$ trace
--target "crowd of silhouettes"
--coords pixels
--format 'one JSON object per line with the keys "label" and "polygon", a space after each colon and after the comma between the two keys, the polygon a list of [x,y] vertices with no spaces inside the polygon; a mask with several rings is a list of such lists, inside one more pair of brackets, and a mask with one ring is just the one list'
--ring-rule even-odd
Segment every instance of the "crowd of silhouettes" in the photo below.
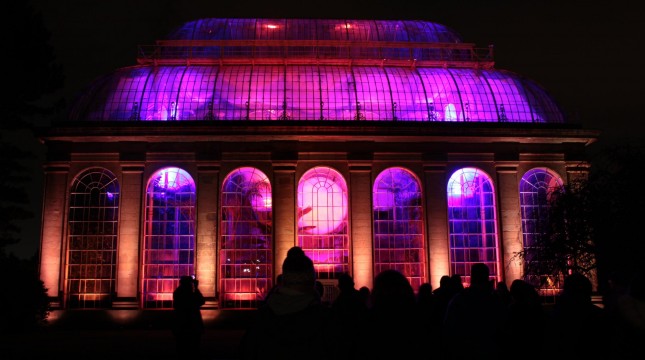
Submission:
{"label": "crowd of silhouettes", "polygon": [[598,354],[611,353],[611,358],[632,359],[641,356],[640,343],[645,337],[645,275],[639,274],[615,287],[615,293],[607,297],[603,309],[592,302],[592,281],[580,274],[571,274],[565,278],[563,290],[555,303],[547,307],[534,286],[520,279],[513,280],[509,288],[505,282],[498,282],[491,278],[488,266],[482,263],[472,264],[468,285],[464,286],[460,275],[442,276],[438,288],[433,289],[429,282],[422,284],[415,293],[408,279],[397,270],[385,270],[375,276],[372,290],[364,286],[357,290],[351,274],[343,273],[338,276],[338,295],[330,304],[323,304],[321,290],[317,290],[313,263],[298,246],[290,249],[282,267],[282,283],[276,286],[258,310],[258,317],[247,330],[241,343],[242,359],[275,358],[289,359],[294,358],[332,359],[343,358],[412,358],[423,354],[435,359],[466,359],[519,358],[538,359],[557,357],[572,359],[595,358]]}

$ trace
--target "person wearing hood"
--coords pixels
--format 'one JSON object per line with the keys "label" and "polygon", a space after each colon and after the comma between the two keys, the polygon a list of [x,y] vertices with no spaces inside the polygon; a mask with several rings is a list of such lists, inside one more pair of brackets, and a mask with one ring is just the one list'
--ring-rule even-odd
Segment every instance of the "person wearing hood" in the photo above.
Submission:
{"label": "person wearing hood", "polygon": [[327,349],[329,348],[326,337],[330,332],[331,313],[329,308],[323,305],[318,294],[315,289],[315,273],[312,260],[298,247],[291,247],[282,266],[282,285],[277,288],[257,310],[257,317],[247,329],[240,343],[240,358],[245,359],[272,358],[289,359],[296,358],[323,359],[332,358]]}

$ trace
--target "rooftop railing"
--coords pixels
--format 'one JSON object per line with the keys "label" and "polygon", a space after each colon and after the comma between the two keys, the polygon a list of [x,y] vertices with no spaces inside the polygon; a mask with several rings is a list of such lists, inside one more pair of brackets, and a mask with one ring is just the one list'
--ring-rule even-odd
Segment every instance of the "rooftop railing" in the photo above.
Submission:
{"label": "rooftop railing", "polygon": [[139,45],[137,60],[138,64],[155,65],[197,65],[232,64],[275,65],[290,64],[313,65],[349,65],[382,66],[441,67],[476,68],[491,69],[494,65],[492,45],[486,48],[478,48],[470,43],[449,43],[358,41],[326,40],[164,40],[152,45]]}

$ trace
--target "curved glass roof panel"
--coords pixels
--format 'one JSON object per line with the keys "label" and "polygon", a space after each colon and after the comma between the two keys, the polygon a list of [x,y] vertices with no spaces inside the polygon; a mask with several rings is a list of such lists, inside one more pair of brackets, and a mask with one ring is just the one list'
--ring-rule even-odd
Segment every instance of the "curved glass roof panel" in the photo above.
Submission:
{"label": "curved glass roof panel", "polygon": [[460,43],[463,39],[457,32],[443,25],[427,21],[411,20],[367,20],[333,19],[233,19],[209,18],[188,22],[178,27],[169,34],[168,40],[337,40],[360,41],[403,41]]}
{"label": "curved glass roof panel", "polygon": [[97,81],[79,98],[70,114],[70,120],[164,121],[181,120],[343,120],[517,122],[564,122],[556,103],[538,85],[511,72],[495,70],[358,66],[272,65],[234,65],[210,66],[140,66],[121,69]]}

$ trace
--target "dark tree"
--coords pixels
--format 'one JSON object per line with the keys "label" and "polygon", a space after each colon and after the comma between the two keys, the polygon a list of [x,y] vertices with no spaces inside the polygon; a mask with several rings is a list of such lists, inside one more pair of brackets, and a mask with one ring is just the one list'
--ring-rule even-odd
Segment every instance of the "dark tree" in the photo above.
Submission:
{"label": "dark tree", "polygon": [[645,163],[645,158],[642,149],[626,143],[618,145],[604,146],[592,154],[590,174],[587,179],[567,184],[562,191],[556,192],[551,196],[547,218],[538,226],[541,236],[537,237],[535,246],[516,253],[516,257],[525,262],[525,278],[534,280],[539,278],[543,282],[537,286],[545,286],[547,279],[562,279],[563,275],[573,272],[583,273],[590,278],[597,276],[600,293],[604,291],[610,274],[619,273],[628,277],[642,267],[642,260],[645,255],[645,240],[639,227],[645,219],[645,193],[642,189],[642,167]]}
{"label": "dark tree", "polygon": [[30,180],[28,162],[36,156],[23,140],[30,137],[31,142],[35,142],[33,131],[35,126],[40,126],[52,120],[61,108],[63,102],[44,99],[61,87],[63,79],[61,67],[55,63],[55,56],[52,48],[48,43],[51,33],[45,28],[40,14],[36,13],[28,2],[9,2],[3,6],[2,32],[4,41],[3,64],[5,71],[2,85],[5,89],[0,107],[2,118],[0,122],[0,187],[2,191],[0,198],[0,270],[4,276],[0,294],[0,329],[4,331],[14,331],[34,328],[46,320],[49,306],[46,290],[38,275],[38,256],[28,260],[18,258],[12,254],[7,254],[6,246],[20,242],[21,238],[19,222],[34,216],[29,209],[29,196],[26,185]]}

